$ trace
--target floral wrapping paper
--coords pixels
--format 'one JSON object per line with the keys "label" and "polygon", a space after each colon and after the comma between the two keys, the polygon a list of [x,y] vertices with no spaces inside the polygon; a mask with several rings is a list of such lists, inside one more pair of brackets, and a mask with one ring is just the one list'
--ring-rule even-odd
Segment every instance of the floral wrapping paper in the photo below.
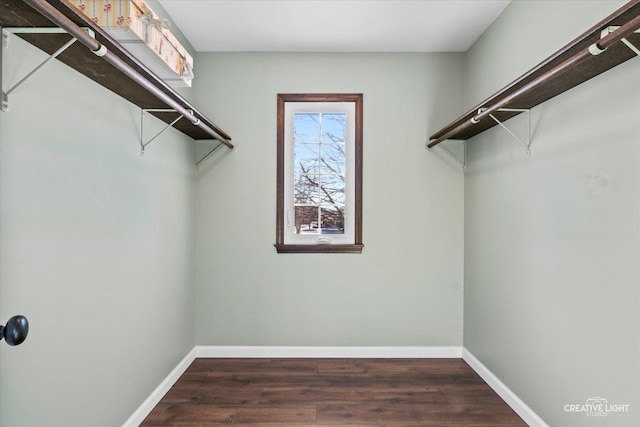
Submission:
{"label": "floral wrapping paper", "polygon": [[[142,0],[70,0],[73,4],[96,24],[104,29],[117,40],[122,43],[137,43],[144,42],[170,69],[179,79],[171,78],[169,84],[178,80],[190,87],[193,76],[193,59],[170,31],[162,26],[158,17],[148,5]],[[155,71],[160,71],[152,64],[145,64]],[[161,78],[163,73],[159,72]]]}
{"label": "floral wrapping paper", "polygon": [[110,27],[118,27],[124,29],[129,29],[140,40],[145,40],[146,36],[146,25],[142,22],[141,18],[144,13],[153,13],[144,2],[137,0],[71,0],[72,5],[73,4],[96,24],[106,29]]}

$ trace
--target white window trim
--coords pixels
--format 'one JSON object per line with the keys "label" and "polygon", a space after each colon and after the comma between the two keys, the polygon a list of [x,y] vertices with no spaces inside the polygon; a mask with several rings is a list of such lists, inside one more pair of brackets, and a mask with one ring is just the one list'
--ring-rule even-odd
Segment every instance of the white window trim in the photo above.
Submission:
{"label": "white window trim", "polygon": [[[285,151],[284,174],[284,244],[314,245],[323,244],[329,245],[342,244],[354,244],[355,240],[355,139],[356,102],[286,102],[284,110],[284,135]],[[300,112],[326,113],[335,112],[346,112],[345,147],[346,162],[345,185],[345,193],[344,234],[317,235],[309,234],[295,234],[294,192],[294,114]]]}

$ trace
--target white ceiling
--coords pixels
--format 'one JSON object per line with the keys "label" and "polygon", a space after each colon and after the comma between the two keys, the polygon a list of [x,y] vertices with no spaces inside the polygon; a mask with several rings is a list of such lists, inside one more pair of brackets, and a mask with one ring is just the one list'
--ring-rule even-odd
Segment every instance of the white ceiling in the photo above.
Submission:
{"label": "white ceiling", "polygon": [[333,52],[464,52],[469,48],[510,2],[510,0],[160,0],[161,4],[197,51]]}

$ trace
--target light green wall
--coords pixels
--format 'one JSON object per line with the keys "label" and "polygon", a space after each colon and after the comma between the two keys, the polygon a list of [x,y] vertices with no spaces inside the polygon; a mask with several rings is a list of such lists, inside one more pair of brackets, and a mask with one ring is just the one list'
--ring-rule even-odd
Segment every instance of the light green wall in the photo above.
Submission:
{"label": "light green wall", "polygon": [[[197,185],[197,243],[196,342],[201,345],[336,346],[365,345],[406,346],[462,345],[463,179],[460,168],[438,153],[423,148],[429,134],[462,108],[462,54],[282,54],[198,54],[199,69],[198,104],[226,125],[238,149],[223,153],[200,169]],[[276,97],[277,93],[352,92],[364,94],[364,198],[363,239],[365,246],[363,254],[277,254],[275,250],[276,128]]]}
{"label": "light green wall", "polygon": [[[468,54],[199,54],[196,61],[197,105],[234,137],[235,151],[221,150],[193,174],[191,140],[172,130],[139,157],[138,109],[56,62],[12,96],[12,111],[0,115],[0,322],[19,312],[28,315],[33,325],[28,341],[19,347],[0,346],[0,426],[121,425],[196,342],[201,345],[435,346],[463,344],[463,264],[464,260],[464,345],[551,425],[639,425],[640,307],[638,259],[640,254],[638,146],[640,88],[633,84],[639,62],[627,63],[533,110],[534,143],[531,158],[498,128],[470,140],[467,176],[441,151],[423,149],[428,135],[553,52],[619,6],[622,2],[514,1]],[[360,255],[275,254],[275,94],[295,92],[360,92],[364,94],[364,252]],[[630,414],[595,419],[562,412],[562,406],[596,396],[632,405]],[[4,74],[12,81],[43,55],[23,42],[14,42]]]}
{"label": "light green wall", "polygon": [[[18,348],[0,343],[0,425],[8,427],[35,426],[120,426],[194,346],[194,226],[193,143],[173,129],[151,144],[143,158],[139,151],[139,109],[55,60],[11,95],[11,112],[0,114],[0,322],[17,313],[25,314],[32,324],[28,339]],[[2,76],[12,83],[45,57],[41,51],[12,36]],[[156,119],[148,119],[158,130],[161,126]]]}
{"label": "light green wall", "polygon": [[[528,158],[523,147],[499,127],[468,141],[468,164],[465,185],[465,262],[464,345],[551,426],[640,426],[640,272],[640,167],[640,88],[637,83],[640,61],[635,59],[532,109],[532,155]],[[621,1],[514,1],[467,54],[465,104],[471,106],[514,79],[622,5]],[[584,404],[590,397],[603,397],[610,403],[631,405],[629,413],[595,417],[563,411],[566,404]],[[523,122],[515,119],[507,123],[517,132],[524,132]]]}

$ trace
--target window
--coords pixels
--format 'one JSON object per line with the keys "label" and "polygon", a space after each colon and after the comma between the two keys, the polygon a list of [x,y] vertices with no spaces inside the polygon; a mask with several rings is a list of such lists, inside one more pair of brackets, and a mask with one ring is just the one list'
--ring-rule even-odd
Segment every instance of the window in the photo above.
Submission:
{"label": "window", "polygon": [[362,94],[279,94],[277,113],[277,209],[276,248],[279,253],[362,253]]}

